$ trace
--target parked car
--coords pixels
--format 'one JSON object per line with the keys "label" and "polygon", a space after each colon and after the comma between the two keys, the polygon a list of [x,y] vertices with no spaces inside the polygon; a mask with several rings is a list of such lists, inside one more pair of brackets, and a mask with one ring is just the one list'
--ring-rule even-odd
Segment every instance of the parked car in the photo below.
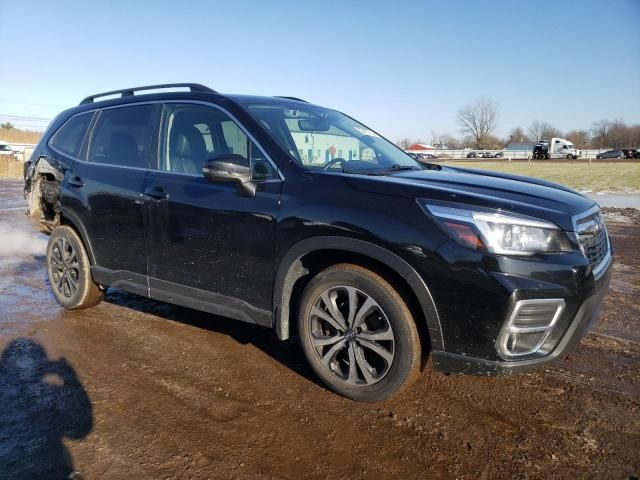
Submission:
{"label": "parked car", "polygon": [[501,152],[496,152],[494,156],[494,158],[503,158],[504,156],[504,152],[500,151]]}
{"label": "parked car", "polygon": [[430,160],[439,158],[435,155],[430,153],[424,153],[426,154],[422,154],[421,159],[426,160]]}
{"label": "parked car", "polygon": [[473,152],[469,152],[466,157],[469,158],[479,158],[479,152],[471,151]]}
{"label": "parked car", "polygon": [[640,149],[636,149],[634,154],[633,157],[635,159],[640,159]]}
{"label": "parked car", "polygon": [[621,159],[625,157],[624,152],[621,150],[610,150],[605,152],[597,154],[596,157],[598,159],[612,159],[610,158]]}
{"label": "parked car", "polygon": [[635,149],[631,149],[625,148],[626,149],[621,149],[623,153],[625,159],[633,159],[636,153],[636,151]]}
{"label": "parked car", "polygon": [[[125,89],[91,96],[56,117],[37,146],[24,183],[29,215],[50,235],[46,253],[46,268],[53,296],[67,309],[86,309],[100,303],[108,286],[148,297],[271,328],[280,339],[296,338],[313,370],[329,389],[359,401],[379,401],[410,385],[429,355],[435,371],[498,375],[519,372],[548,363],[571,350],[594,323],[610,279],[612,258],[609,238],[598,204],[566,187],[538,179],[416,162],[384,137],[342,113],[294,98],[224,95],[198,84],[175,84]],[[170,91],[174,87],[188,87],[188,92]]]}
{"label": "parked car", "polygon": [[494,154],[491,152],[485,152],[482,154],[482,158],[494,158]]}
{"label": "parked car", "polygon": [[8,144],[4,143],[0,143],[0,155],[15,155],[17,152]]}

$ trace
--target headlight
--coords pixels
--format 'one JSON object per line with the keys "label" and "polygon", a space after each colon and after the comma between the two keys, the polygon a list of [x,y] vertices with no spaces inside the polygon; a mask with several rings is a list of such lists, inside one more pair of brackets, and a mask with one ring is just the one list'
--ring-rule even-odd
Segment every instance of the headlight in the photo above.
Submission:
{"label": "headlight", "polygon": [[562,230],[556,225],[550,222],[515,214],[506,214],[497,210],[468,207],[456,204],[435,204],[421,201],[421,205],[435,218],[437,222],[457,240],[466,245],[476,249],[485,249],[490,252],[498,254],[519,255],[529,255],[542,252],[550,252],[573,251],[579,249],[568,233]]}

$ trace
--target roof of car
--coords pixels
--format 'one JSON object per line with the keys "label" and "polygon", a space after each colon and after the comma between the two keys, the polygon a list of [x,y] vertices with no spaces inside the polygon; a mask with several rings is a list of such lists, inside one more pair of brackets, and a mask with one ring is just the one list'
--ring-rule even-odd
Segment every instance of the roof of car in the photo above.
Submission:
{"label": "roof of car", "polygon": [[[138,102],[170,100],[203,100],[201,101],[228,99],[237,103],[262,103],[286,105],[298,104],[301,105],[311,105],[304,100],[295,97],[287,96],[265,96],[238,94],[223,94],[203,87],[202,89],[187,91],[175,91],[144,93],[133,93],[139,89],[127,89],[92,95],[83,99],[80,104],[65,111],[64,113],[73,114],[93,109]],[[111,97],[103,100],[96,100],[99,98],[108,94]],[[148,87],[138,87],[144,91]],[[113,95],[122,95],[116,97]]]}

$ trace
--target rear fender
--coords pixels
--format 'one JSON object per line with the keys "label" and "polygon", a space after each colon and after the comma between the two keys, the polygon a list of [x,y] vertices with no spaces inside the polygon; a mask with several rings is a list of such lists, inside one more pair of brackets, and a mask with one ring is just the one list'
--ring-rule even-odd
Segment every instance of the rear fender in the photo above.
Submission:
{"label": "rear fender", "polygon": [[59,224],[60,207],[59,194],[64,175],[65,167],[59,162],[53,161],[44,156],[40,156],[29,168],[26,174],[24,194],[28,204],[27,213],[40,230],[45,232],[49,232]]}

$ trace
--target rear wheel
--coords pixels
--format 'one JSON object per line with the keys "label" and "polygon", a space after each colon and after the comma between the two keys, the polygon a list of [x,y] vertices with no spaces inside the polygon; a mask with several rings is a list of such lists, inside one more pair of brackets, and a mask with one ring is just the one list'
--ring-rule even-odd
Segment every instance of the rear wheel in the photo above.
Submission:
{"label": "rear wheel", "polygon": [[67,309],[85,309],[96,305],[103,299],[103,293],[97,284],[93,281],[90,270],[90,262],[82,241],[76,232],[68,226],[61,226],[54,229],[50,236],[47,248],[47,272],[52,291],[60,304]]}
{"label": "rear wheel", "polygon": [[320,272],[306,287],[302,296],[298,320],[300,342],[306,357],[315,372],[330,389],[351,399],[368,402],[380,401],[392,395],[413,382],[419,374],[421,347],[418,332],[412,316],[406,304],[394,288],[380,276],[367,269],[349,264],[339,264]]}

